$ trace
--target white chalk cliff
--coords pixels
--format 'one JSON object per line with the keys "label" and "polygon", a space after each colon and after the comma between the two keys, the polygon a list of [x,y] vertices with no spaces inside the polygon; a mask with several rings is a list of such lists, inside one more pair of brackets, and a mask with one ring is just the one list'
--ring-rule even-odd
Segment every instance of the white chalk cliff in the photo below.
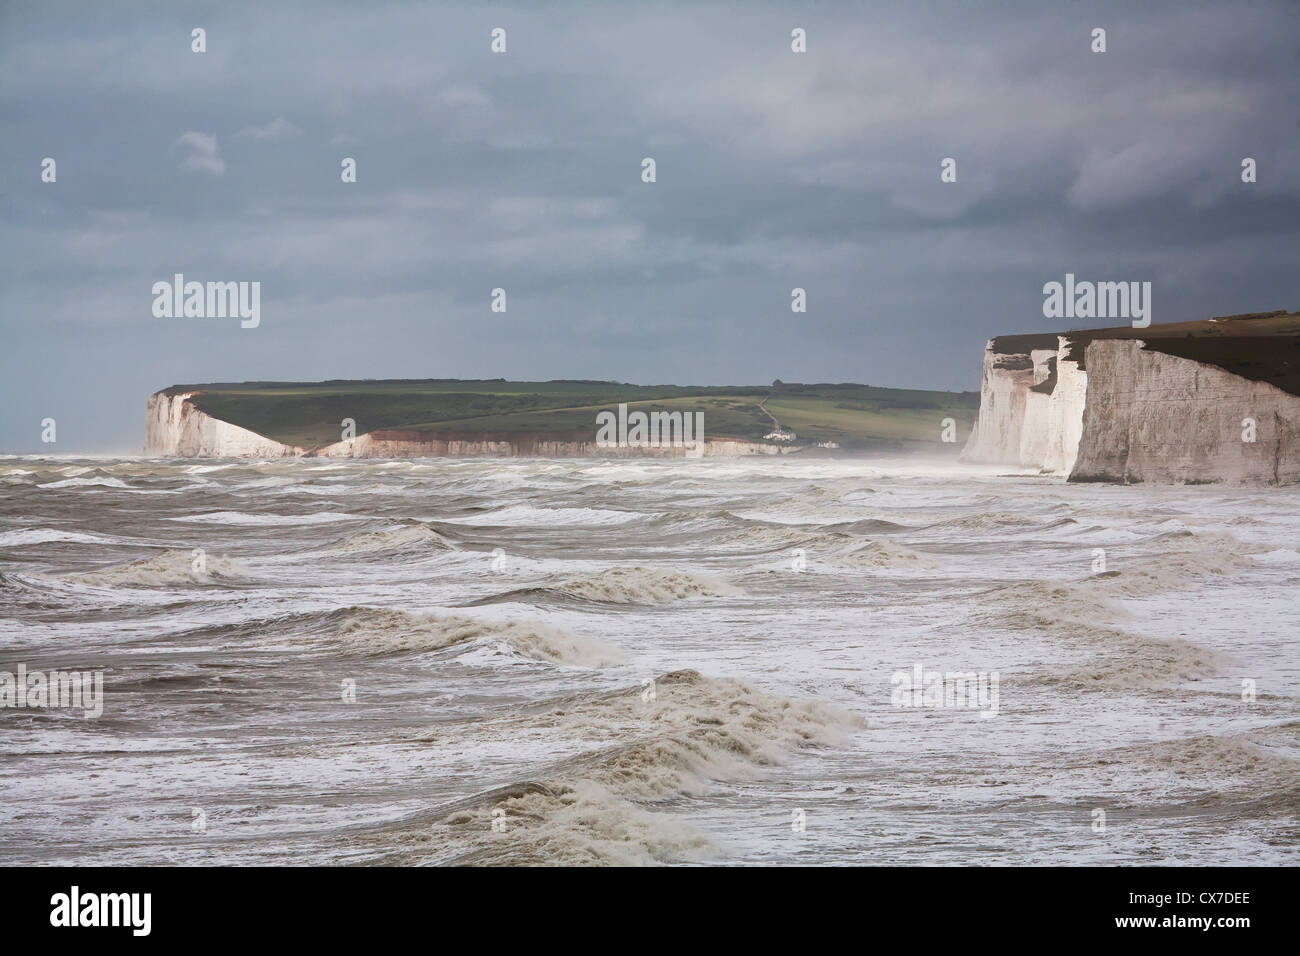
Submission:
{"label": "white chalk cliff", "polygon": [[[1211,365],[1143,349],[1141,341],[1096,341],[1087,346],[1088,386],[1078,458],[1070,474],[1071,480],[1110,480],[1157,482],[1221,482],[1231,484],[1282,484],[1300,481],[1300,398],[1267,383],[1246,379]],[[1253,441],[1244,440],[1247,419],[1254,423]]]}
{"label": "white chalk cliff", "polygon": [[[1284,484],[1300,481],[1300,396],[1260,377],[1287,384],[1294,373],[1295,336],[1265,339],[1259,329],[1264,320],[1250,315],[1240,324],[1203,325],[1208,334],[1189,323],[1147,330],[1106,330],[1058,335],[1054,351],[1043,336],[1009,336],[990,340],[985,350],[979,416],[962,454],[964,461],[1033,468],[1077,481],[1255,484]],[[1249,362],[1231,351],[1241,341],[1249,342]],[[1256,357],[1277,350],[1271,371]],[[1215,361],[1170,354],[1181,349]],[[1219,351],[1235,359],[1215,365]],[[1184,345],[1196,335],[1197,349]]]}
{"label": "white chalk cliff", "polygon": [[275,458],[304,454],[304,449],[285,445],[243,428],[213,417],[201,411],[189,401],[195,392],[170,393],[161,391],[150,396],[147,407],[145,455],[164,457],[232,457]]}
{"label": "white chalk cliff", "polygon": [[209,415],[189,400],[198,392],[162,390],[148,397],[145,454],[158,457],[219,458],[347,457],[358,458],[427,457],[512,457],[530,455],[545,457],[727,457],[757,455],[783,455],[801,451],[803,447],[752,442],[720,437],[705,440],[696,447],[636,445],[605,448],[592,441],[553,440],[522,435],[517,438],[434,437],[400,430],[381,430],[316,448],[286,445]]}

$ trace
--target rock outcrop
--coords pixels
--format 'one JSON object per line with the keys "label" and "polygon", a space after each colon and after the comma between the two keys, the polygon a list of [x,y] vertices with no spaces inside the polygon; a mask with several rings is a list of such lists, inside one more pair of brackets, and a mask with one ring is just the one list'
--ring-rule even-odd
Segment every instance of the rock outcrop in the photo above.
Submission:
{"label": "rock outcrop", "polygon": [[1034,335],[1004,336],[990,340],[985,350],[980,415],[962,454],[962,460],[1033,468],[1067,476],[1072,481],[1282,484],[1300,481],[1300,312],[1245,315],[1138,329],[1126,328],[1076,331],[1053,336]]}

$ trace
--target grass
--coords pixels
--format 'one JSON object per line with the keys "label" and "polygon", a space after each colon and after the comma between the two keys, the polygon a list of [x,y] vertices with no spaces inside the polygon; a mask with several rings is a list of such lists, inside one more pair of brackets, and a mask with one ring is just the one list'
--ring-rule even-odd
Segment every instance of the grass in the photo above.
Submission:
{"label": "grass", "polygon": [[397,430],[465,436],[542,433],[579,440],[595,437],[597,413],[626,401],[630,410],[702,412],[707,436],[759,440],[772,429],[771,419],[758,407],[762,401],[783,427],[796,431],[800,443],[831,440],[846,448],[904,447],[914,443],[939,445],[942,418],[952,417],[957,423],[957,442],[965,441],[978,407],[978,394],[880,388],[856,384],[759,386],[642,386],[590,381],[510,382],[502,380],[369,380],[310,383],[257,382],[175,386],[167,391],[200,391],[192,403],[208,414],[283,443],[312,448],[340,440],[342,419],[353,418],[358,435],[377,430]]}

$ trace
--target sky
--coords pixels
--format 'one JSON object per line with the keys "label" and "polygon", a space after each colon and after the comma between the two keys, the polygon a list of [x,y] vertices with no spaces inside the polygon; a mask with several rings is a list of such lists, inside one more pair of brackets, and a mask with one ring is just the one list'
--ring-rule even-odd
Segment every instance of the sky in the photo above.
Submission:
{"label": "sky", "polygon": [[[0,1],[0,453],[138,453],[149,393],[176,383],[347,378],[601,379],[646,384],[761,384],[774,380],[977,390],[984,341],[995,334],[1060,330],[1042,311],[1047,281],[1151,281],[1154,323],[1300,306],[1300,3],[1002,1],[641,3],[80,3]],[[236,318],[155,318],[153,285],[178,273],[190,280],[260,282],[260,325],[244,329]],[[56,444],[41,443],[43,419],[56,419]],[[792,312],[792,289],[805,289],[807,312]],[[943,159],[956,160],[956,182],[940,181]],[[1241,182],[1244,157],[1256,160],[1256,182]],[[356,160],[356,182],[342,182],[343,158]],[[806,53],[791,51],[794,29],[806,31]],[[1092,52],[1094,28],[1105,29],[1106,52]],[[192,51],[194,28],[205,30],[206,53]],[[505,53],[491,50],[493,29],[505,30]],[[55,159],[55,182],[41,181],[44,159]],[[644,158],[655,159],[655,182],[642,181]],[[495,288],[505,289],[505,312],[491,310]]]}

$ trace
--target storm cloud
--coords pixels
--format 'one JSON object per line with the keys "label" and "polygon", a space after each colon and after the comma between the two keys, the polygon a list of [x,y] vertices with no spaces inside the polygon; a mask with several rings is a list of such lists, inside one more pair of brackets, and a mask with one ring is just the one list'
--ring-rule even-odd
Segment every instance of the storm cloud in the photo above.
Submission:
{"label": "storm cloud", "polygon": [[[748,384],[781,379],[976,389],[983,341],[993,334],[1054,330],[1042,313],[1042,284],[1070,273],[1089,279],[1151,281],[1155,323],[1300,305],[1300,8],[1292,3],[934,3],[306,4],[8,4],[0,8],[1,336],[2,452],[132,451],[141,445],[146,395],[176,382],[386,377],[585,378],[645,383]],[[261,322],[154,318],[150,287],[179,273],[196,280],[261,282]],[[58,446],[40,444],[40,421],[58,420]],[[791,288],[807,289],[808,312],[790,312]],[[957,159],[957,182],[939,182],[944,157]],[[1241,182],[1242,158],[1257,161],[1258,182]],[[807,30],[807,53],[791,52],[793,28]],[[655,158],[657,182],[641,182],[642,158]],[[1107,52],[1090,51],[1093,28],[1106,29]],[[357,182],[340,181],[343,158],[356,159]],[[506,313],[488,308],[496,287],[508,292]],[[206,53],[191,52],[191,30],[206,30]],[[490,32],[505,29],[507,52],[491,52]],[[57,161],[57,181],[41,182],[43,158]]]}

